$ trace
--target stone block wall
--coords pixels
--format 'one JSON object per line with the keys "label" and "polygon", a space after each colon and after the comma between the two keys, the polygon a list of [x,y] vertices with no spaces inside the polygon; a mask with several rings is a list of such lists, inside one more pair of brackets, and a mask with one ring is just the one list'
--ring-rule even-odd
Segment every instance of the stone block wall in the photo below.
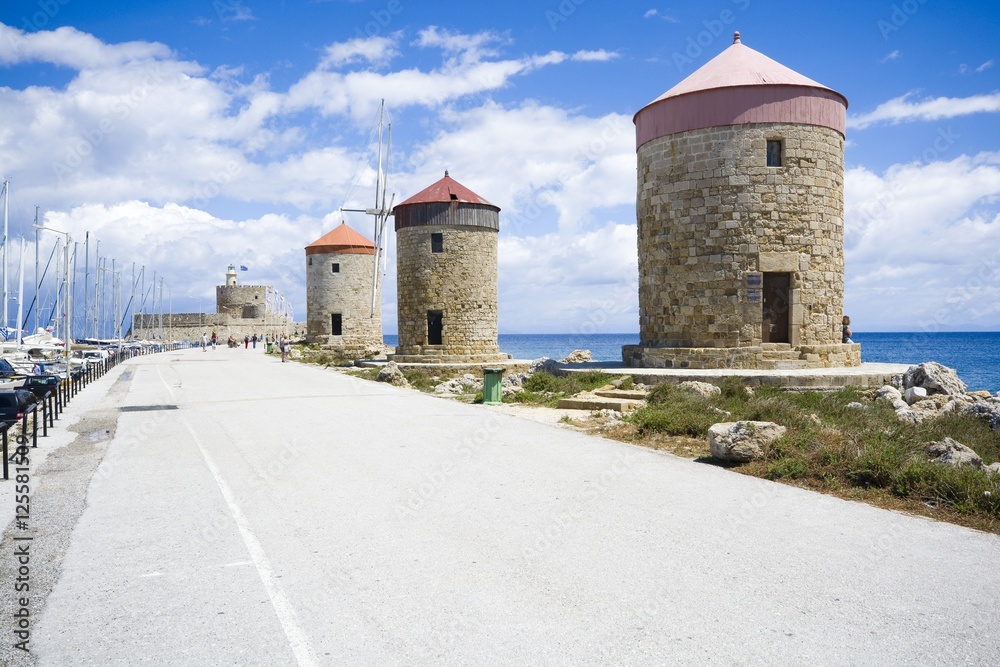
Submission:
{"label": "stone block wall", "polygon": [[[404,227],[397,231],[397,275],[399,343],[396,352],[399,357],[426,355],[447,357],[453,363],[464,359],[487,361],[500,357],[497,340],[498,326],[498,273],[497,254],[498,232],[492,229],[441,225]],[[442,346],[430,346],[427,339],[427,311],[443,311]],[[443,253],[431,253],[431,233],[443,233]]]}
{"label": "stone block wall", "polygon": [[[638,148],[638,181],[637,204],[639,265],[640,339],[646,347],[735,348],[760,345],[763,313],[757,285],[749,279],[755,273],[774,271],[791,273],[790,328],[792,347],[840,344],[843,303],[843,137],[834,130],[816,126],[768,123],[710,128],[684,132],[652,140]],[[783,142],[782,167],[766,167],[766,141],[775,138]]]}
{"label": "stone block wall", "polygon": [[230,314],[236,317],[243,317],[245,310],[249,308],[251,314],[259,314],[262,318],[266,308],[266,286],[258,285],[220,285],[216,287],[217,303],[217,312]]}
{"label": "stone block wall", "polygon": [[[380,289],[375,300],[376,308],[372,315],[372,284],[375,256],[370,254],[344,253],[325,253],[306,255],[307,342],[347,351],[373,349],[380,349],[383,344],[381,314],[381,296]],[[342,336],[332,336],[332,316],[335,312],[342,315]],[[339,272],[334,273],[331,266],[335,263],[339,265]]]}

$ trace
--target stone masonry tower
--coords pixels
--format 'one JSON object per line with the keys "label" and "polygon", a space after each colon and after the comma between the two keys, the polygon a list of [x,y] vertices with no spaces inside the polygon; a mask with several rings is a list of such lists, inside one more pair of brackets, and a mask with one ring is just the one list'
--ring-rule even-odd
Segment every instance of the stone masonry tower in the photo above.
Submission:
{"label": "stone masonry tower", "polygon": [[446,172],[442,179],[394,207],[395,228],[397,241],[398,318],[399,342],[393,360],[404,363],[488,363],[508,360],[498,349],[498,274],[497,251],[500,209],[454,180]]}
{"label": "stone masonry tower", "polygon": [[382,342],[381,309],[381,294],[376,292],[373,303],[372,284],[375,268],[375,245],[343,222],[338,227],[305,247],[306,260],[307,320],[307,341],[337,350],[348,356],[358,356],[381,350]]}
{"label": "stone masonry tower", "polygon": [[635,115],[638,173],[637,208],[639,269],[640,345],[623,347],[623,362],[634,367],[776,369],[860,365],[860,345],[841,345],[844,274],[843,245],[843,160],[847,101],[844,96],[789,69],[741,43],[737,32],[730,47]]}

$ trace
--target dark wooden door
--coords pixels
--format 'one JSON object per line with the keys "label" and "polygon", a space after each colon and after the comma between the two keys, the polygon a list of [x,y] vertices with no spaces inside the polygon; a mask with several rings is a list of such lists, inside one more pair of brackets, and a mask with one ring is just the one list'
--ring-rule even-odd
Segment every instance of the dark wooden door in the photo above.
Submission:
{"label": "dark wooden door", "polygon": [[764,273],[762,291],[763,320],[762,325],[762,341],[766,343],[790,343],[789,331],[790,317],[790,273]]}
{"label": "dark wooden door", "polygon": [[428,311],[427,316],[428,335],[427,337],[428,345],[442,345],[443,315],[443,311]]}

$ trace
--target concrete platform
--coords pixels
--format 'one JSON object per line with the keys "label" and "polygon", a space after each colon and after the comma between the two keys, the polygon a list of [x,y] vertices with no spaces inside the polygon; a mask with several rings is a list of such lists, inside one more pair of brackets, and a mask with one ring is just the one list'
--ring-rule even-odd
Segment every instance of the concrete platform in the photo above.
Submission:
{"label": "concrete platform", "polygon": [[574,364],[559,364],[557,373],[583,372],[595,370],[614,375],[632,375],[637,382],[653,385],[665,382],[678,383],[689,380],[718,383],[729,377],[741,377],[750,386],[776,386],[789,389],[801,388],[818,390],[843,388],[847,386],[878,387],[890,383],[894,376],[904,373],[911,365],[905,364],[867,363],[852,367],[814,369],[786,369],[764,370],[732,369],[684,369],[630,368],[619,362],[590,362]]}
{"label": "concrete platform", "polygon": [[[418,369],[441,374],[459,374],[472,373],[481,376],[483,368],[503,368],[506,373],[514,373],[527,372],[532,362],[531,360],[521,360],[509,359],[505,361],[493,362],[461,363],[428,363],[396,362],[398,367],[403,370]],[[373,359],[354,362],[356,366],[368,368],[380,368],[389,363],[389,359]]]}

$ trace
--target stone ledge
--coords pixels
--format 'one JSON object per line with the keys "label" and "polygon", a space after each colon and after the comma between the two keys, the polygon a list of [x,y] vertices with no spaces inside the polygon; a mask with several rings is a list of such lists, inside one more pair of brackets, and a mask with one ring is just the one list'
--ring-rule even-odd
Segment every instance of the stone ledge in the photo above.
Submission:
{"label": "stone ledge", "polygon": [[853,367],[861,365],[860,344],[834,344],[832,345],[804,346],[777,351],[772,347],[765,348],[761,346],[705,348],[652,347],[639,345],[622,346],[622,359],[625,366],[632,368],[696,369],[757,369],[762,370]]}

